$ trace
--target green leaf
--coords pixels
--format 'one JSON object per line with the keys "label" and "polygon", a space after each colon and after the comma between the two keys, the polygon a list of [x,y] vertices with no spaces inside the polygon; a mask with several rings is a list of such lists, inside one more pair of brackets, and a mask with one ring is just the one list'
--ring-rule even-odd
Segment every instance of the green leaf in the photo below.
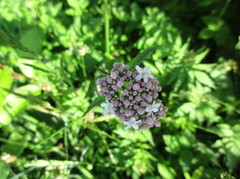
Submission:
{"label": "green leaf", "polygon": [[11,71],[9,67],[5,66],[2,70],[1,68],[0,71],[0,111],[2,107],[6,96],[7,96],[8,92],[2,89],[1,88],[3,88],[10,89],[13,81],[13,79]]}
{"label": "green leaf", "polygon": [[90,110],[96,106],[100,105],[101,103],[105,101],[105,97],[103,96],[98,96],[90,105],[82,116],[82,117],[86,115]]}
{"label": "green leaf", "polygon": [[204,168],[205,167],[201,166],[196,169],[194,171],[192,175],[192,178],[195,179],[199,179],[203,178]]}
{"label": "green leaf", "polygon": [[[27,145],[26,139],[22,138],[19,138],[22,136],[16,136],[13,134],[8,140],[16,142],[16,144],[12,143],[6,143],[1,146],[1,149],[3,153],[7,153],[11,155],[13,155],[17,157],[20,157],[24,149]],[[20,137],[18,138],[16,140],[16,137]],[[21,144],[22,145],[17,145],[17,144]]]}
{"label": "green leaf", "polygon": [[46,73],[50,73],[50,71],[44,69],[31,64],[25,63],[23,64],[30,67],[31,67],[36,70],[41,71]]}
{"label": "green leaf", "polygon": [[227,124],[221,123],[223,124],[218,124],[217,127],[213,128],[212,130],[220,137],[230,137],[234,135],[234,131],[232,131],[231,126]]}
{"label": "green leaf", "polygon": [[183,69],[180,69],[178,76],[178,80],[174,83],[174,90],[172,91],[176,92],[180,90],[182,86],[184,88],[186,86],[188,75],[187,70],[185,68],[181,68]]}
{"label": "green leaf", "polygon": [[175,68],[173,72],[171,74],[170,78],[167,79],[167,85],[168,85],[177,80],[179,76],[179,75],[181,72],[181,68]]}
{"label": "green leaf", "polygon": [[7,179],[9,174],[9,167],[5,162],[0,159],[0,179]]}
{"label": "green leaf", "polygon": [[206,16],[202,18],[205,23],[208,27],[208,29],[214,32],[219,31],[222,27],[224,25],[224,21],[220,18],[215,16]]}
{"label": "green leaf", "polygon": [[194,75],[198,81],[204,85],[208,86],[212,88],[216,88],[214,83],[213,81],[209,76],[209,75],[204,72],[196,70],[192,73],[194,73]]}
{"label": "green leaf", "polygon": [[163,136],[164,142],[166,145],[166,147],[165,147],[168,152],[171,153],[175,154],[179,152],[180,148],[180,146],[179,142],[177,138],[178,138],[178,136],[174,136],[166,134],[164,135]]}
{"label": "green leaf", "polygon": [[196,54],[194,58],[194,63],[197,64],[198,64],[205,58],[209,51],[209,49],[202,48],[200,49],[196,52]]}
{"label": "green leaf", "polygon": [[23,51],[17,51],[17,53],[20,57],[30,59],[36,58],[36,54],[38,54],[40,53],[42,48],[43,34],[40,28],[36,27],[33,28],[29,30],[21,37],[20,42],[34,53],[26,53]]}
{"label": "green leaf", "polygon": [[81,166],[78,167],[83,174],[86,178],[93,179],[94,177],[90,171],[89,171],[85,168]]}
{"label": "green leaf", "polygon": [[193,153],[191,151],[187,150],[182,150],[180,153],[179,163],[182,167],[184,172],[185,171],[189,171],[191,166],[191,162],[193,158]]}
{"label": "green leaf", "polygon": [[140,64],[144,61],[146,57],[154,51],[159,48],[161,48],[161,46],[157,45],[159,46],[156,46],[149,48],[144,51],[140,53],[128,64],[130,68],[130,70],[133,70],[135,67],[136,66]]}
{"label": "green leaf", "polygon": [[165,179],[174,179],[176,175],[176,173],[174,169],[163,164],[159,163],[158,162],[158,166],[157,164],[159,174]]}
{"label": "green leaf", "polygon": [[199,34],[199,38],[204,39],[208,39],[214,37],[214,32],[208,29],[209,28],[205,28],[201,30]]}
{"label": "green leaf", "polygon": [[3,110],[0,110],[0,126],[4,125],[8,125],[11,122],[12,118],[16,116],[21,112],[26,109],[28,104],[29,104],[29,100],[26,98],[24,98],[24,96],[31,95],[38,95],[40,94],[40,90],[38,86],[32,85],[27,85],[17,89],[17,93],[18,91],[21,95],[22,94],[24,95],[20,97],[20,96],[13,94],[12,93],[7,96]]}
{"label": "green leaf", "polygon": [[98,71],[99,70],[103,75],[109,75],[109,72],[106,71],[99,67],[96,67]]}
{"label": "green leaf", "polygon": [[20,42],[13,38],[11,35],[4,32],[1,32],[0,30],[0,41],[2,45],[7,45],[11,46],[11,47],[19,50],[26,54],[30,55],[31,56],[35,56],[35,55],[34,51],[31,50],[25,46]]}

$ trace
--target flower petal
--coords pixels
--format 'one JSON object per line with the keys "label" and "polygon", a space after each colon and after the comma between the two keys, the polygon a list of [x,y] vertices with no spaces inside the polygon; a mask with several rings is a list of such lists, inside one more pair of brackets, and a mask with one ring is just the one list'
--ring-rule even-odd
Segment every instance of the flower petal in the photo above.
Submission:
{"label": "flower petal", "polygon": [[157,121],[155,121],[154,124],[156,127],[160,127],[161,123]]}
{"label": "flower petal", "polygon": [[149,73],[150,72],[150,68],[147,66],[146,67],[145,66],[143,70],[145,73]]}
{"label": "flower petal", "polygon": [[135,79],[137,81],[141,80],[143,77],[143,76],[139,74],[139,75],[136,76]]}
{"label": "flower petal", "polygon": [[136,69],[138,73],[142,73],[143,69],[142,71],[142,67],[141,69],[138,65],[134,68]]}
{"label": "flower petal", "polygon": [[160,107],[161,104],[160,103],[156,103],[155,105],[154,103],[154,107],[158,107],[156,108]]}
{"label": "flower petal", "polygon": [[139,129],[139,126],[137,125],[133,125],[132,127],[137,130]]}
{"label": "flower petal", "polygon": [[144,82],[147,83],[148,82],[148,78],[146,76],[142,77],[144,78]]}
{"label": "flower petal", "polygon": [[154,112],[157,112],[159,109],[154,107],[155,108],[152,108],[153,113]]}
{"label": "flower petal", "polygon": [[111,108],[110,111],[111,114],[115,114],[115,110],[114,112],[113,108]]}
{"label": "flower petal", "polygon": [[105,107],[109,104],[106,103],[101,103],[101,107]]}
{"label": "flower petal", "polygon": [[137,124],[141,123],[141,120],[139,120],[134,123]]}

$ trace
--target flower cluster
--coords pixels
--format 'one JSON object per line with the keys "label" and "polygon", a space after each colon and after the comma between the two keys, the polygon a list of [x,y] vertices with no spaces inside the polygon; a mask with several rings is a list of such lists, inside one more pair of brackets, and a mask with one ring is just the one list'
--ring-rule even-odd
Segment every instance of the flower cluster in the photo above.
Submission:
{"label": "flower cluster", "polygon": [[104,95],[105,97],[106,103],[102,103],[101,106],[105,108],[104,114],[113,114],[117,116],[125,125],[127,125],[126,129],[132,127],[137,130],[142,129],[146,129],[154,126],[159,127],[160,125],[159,119],[166,116],[167,108],[163,105],[162,101],[157,98],[158,94],[161,90],[159,83],[154,76],[151,75],[149,67],[142,68],[136,65],[136,71],[131,72],[128,65],[124,66],[118,63],[114,63],[113,68],[110,74],[105,77],[98,79],[97,83],[100,87],[99,95]]}

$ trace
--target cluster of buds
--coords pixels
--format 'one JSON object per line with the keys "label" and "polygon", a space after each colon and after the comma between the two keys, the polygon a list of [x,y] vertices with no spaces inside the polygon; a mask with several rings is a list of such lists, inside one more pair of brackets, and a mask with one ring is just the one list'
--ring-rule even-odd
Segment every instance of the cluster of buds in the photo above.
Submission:
{"label": "cluster of buds", "polygon": [[105,77],[98,79],[97,83],[100,87],[99,95],[105,96],[106,103],[102,103],[101,106],[105,108],[104,114],[113,114],[120,118],[118,119],[126,125],[126,130],[132,127],[137,130],[144,129],[155,126],[159,128],[160,124],[159,119],[166,116],[167,108],[163,105],[162,101],[158,99],[158,94],[161,90],[159,83],[155,77],[150,74],[150,68],[146,67],[142,68],[138,66],[135,67],[137,71],[131,72],[128,65],[124,66],[118,63],[114,63],[113,68],[110,74]]}

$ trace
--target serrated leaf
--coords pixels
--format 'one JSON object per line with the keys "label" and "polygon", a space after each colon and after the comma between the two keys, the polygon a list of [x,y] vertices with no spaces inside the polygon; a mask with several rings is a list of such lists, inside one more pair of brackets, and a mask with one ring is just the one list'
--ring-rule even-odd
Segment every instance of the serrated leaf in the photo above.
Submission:
{"label": "serrated leaf", "polygon": [[168,152],[171,153],[175,154],[179,152],[180,148],[180,145],[177,139],[177,135],[176,137],[171,135],[165,134],[164,136],[163,134],[163,138],[165,145],[166,143],[166,147],[165,147]]}
{"label": "serrated leaf", "polygon": [[154,51],[159,48],[162,48],[162,46],[158,46],[160,45],[156,46],[155,46],[147,49],[140,53],[131,61],[130,61],[128,65],[129,65],[131,71],[132,70],[136,67],[134,66],[136,66],[140,64],[144,61],[146,57]]}
{"label": "serrated leaf", "polygon": [[239,154],[240,148],[240,143],[239,138],[232,138],[232,140],[228,143],[225,145],[227,149],[227,153],[226,157],[227,161],[226,162],[227,166],[231,169],[236,169],[237,167],[237,165],[240,161],[240,152]]}
{"label": "serrated leaf", "polygon": [[230,125],[226,124],[222,123],[224,124],[218,124],[216,128],[213,128],[213,131],[217,133],[216,134],[220,137],[229,137],[233,136],[234,132],[232,130]]}
{"label": "serrated leaf", "polygon": [[98,96],[90,105],[82,116],[82,117],[86,115],[90,110],[96,106],[100,105],[101,103],[105,101],[105,97],[103,96]]}
{"label": "serrated leaf", "polygon": [[178,76],[178,80],[176,81],[174,85],[174,90],[172,91],[176,92],[180,90],[180,88],[185,86],[187,82],[188,74],[186,70],[184,68],[182,71],[182,68],[179,72]]}
{"label": "serrated leaf", "polygon": [[215,85],[212,79],[204,72],[195,70],[194,73],[195,76],[197,80],[198,81],[203,84],[203,85],[208,86],[212,88],[215,88]]}
{"label": "serrated leaf", "polygon": [[199,64],[205,57],[208,53],[209,51],[209,49],[199,49],[196,53],[195,57],[194,58],[194,62],[195,64]]}
{"label": "serrated leaf", "polygon": [[176,81],[179,76],[180,71],[181,73],[181,68],[175,68],[173,72],[173,74],[172,72],[170,77],[167,81],[167,85],[171,84],[172,82]]}

